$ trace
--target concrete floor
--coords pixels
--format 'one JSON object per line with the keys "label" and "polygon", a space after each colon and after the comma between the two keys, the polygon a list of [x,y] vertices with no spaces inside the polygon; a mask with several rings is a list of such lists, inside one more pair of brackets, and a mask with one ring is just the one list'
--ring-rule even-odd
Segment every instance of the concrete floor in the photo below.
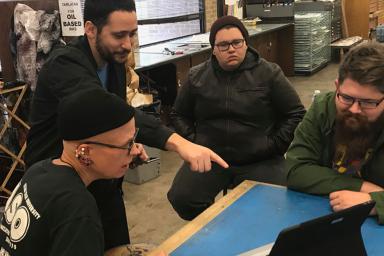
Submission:
{"label": "concrete floor", "polygon": [[[170,152],[161,152],[161,159],[160,176],[152,180],[140,185],[135,185],[130,183],[124,182],[123,187],[125,194],[125,203],[131,238],[131,243],[147,243],[157,245],[161,243],[187,223],[178,217],[166,198],[166,194],[178,169],[181,165],[182,161],[176,153]],[[298,76],[289,78],[299,95],[306,108],[310,105],[314,90],[319,90],[323,92],[334,90],[334,81],[337,75],[338,64],[329,64],[323,69],[311,76]]]}

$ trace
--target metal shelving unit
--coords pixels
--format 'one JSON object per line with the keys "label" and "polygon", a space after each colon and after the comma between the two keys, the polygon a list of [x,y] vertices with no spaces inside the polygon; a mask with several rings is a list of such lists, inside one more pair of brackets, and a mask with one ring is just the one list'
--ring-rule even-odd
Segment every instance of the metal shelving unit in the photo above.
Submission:
{"label": "metal shelving unit", "polygon": [[331,15],[329,11],[322,11],[318,12],[296,12],[295,17],[294,53],[294,67],[295,73],[300,73],[309,74],[315,72],[328,63],[331,58],[331,50],[330,46],[331,38]]}
{"label": "metal shelving unit", "polygon": [[342,18],[341,1],[339,0],[338,0],[329,3],[332,5],[331,14],[331,41],[333,42],[342,38]]}
{"label": "metal shelving unit", "polygon": [[324,1],[314,1],[305,0],[301,1],[295,1],[295,13],[300,12],[310,12],[327,11],[331,11],[331,41],[333,42],[342,38],[342,19],[341,0]]}

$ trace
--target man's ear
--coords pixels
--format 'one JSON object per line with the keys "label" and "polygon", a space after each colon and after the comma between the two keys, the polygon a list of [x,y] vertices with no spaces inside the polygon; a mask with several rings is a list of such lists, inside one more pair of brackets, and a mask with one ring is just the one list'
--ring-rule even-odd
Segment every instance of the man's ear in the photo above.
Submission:
{"label": "man's ear", "polygon": [[212,51],[212,54],[215,55],[216,55],[216,48],[214,47]]}
{"label": "man's ear", "polygon": [[90,21],[86,21],[84,27],[85,34],[86,34],[88,39],[92,39],[96,38],[97,34],[97,27]]}
{"label": "man's ear", "polygon": [[336,89],[337,90],[338,90],[340,86],[339,82],[340,81],[336,78],[334,82]]}

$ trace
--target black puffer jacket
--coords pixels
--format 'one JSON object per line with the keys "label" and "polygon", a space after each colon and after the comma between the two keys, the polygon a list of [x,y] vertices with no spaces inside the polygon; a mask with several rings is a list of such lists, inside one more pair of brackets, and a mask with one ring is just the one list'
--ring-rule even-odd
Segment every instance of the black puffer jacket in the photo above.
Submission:
{"label": "black puffer jacket", "polygon": [[187,82],[180,89],[175,104],[172,118],[176,131],[185,137],[199,144],[211,148],[228,162],[234,165],[248,164],[274,156],[284,154],[293,138],[293,132],[305,114],[305,110],[296,92],[277,64],[268,62],[260,57],[254,49],[248,48],[247,55],[240,67],[234,71],[228,72],[220,68],[215,57],[191,69]]}

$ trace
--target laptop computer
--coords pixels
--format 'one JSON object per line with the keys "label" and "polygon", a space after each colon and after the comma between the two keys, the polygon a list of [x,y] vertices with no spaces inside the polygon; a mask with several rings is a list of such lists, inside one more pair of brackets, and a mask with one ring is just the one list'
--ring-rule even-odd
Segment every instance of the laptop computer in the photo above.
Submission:
{"label": "laptop computer", "polygon": [[361,233],[361,226],[376,203],[373,201],[369,201],[358,205],[311,220],[302,223],[294,226],[283,229],[279,234],[275,242],[263,246],[241,254],[238,256],[285,256],[289,255],[298,256],[325,256],[323,255],[332,256],[346,255],[351,256],[362,256],[367,255]]}

